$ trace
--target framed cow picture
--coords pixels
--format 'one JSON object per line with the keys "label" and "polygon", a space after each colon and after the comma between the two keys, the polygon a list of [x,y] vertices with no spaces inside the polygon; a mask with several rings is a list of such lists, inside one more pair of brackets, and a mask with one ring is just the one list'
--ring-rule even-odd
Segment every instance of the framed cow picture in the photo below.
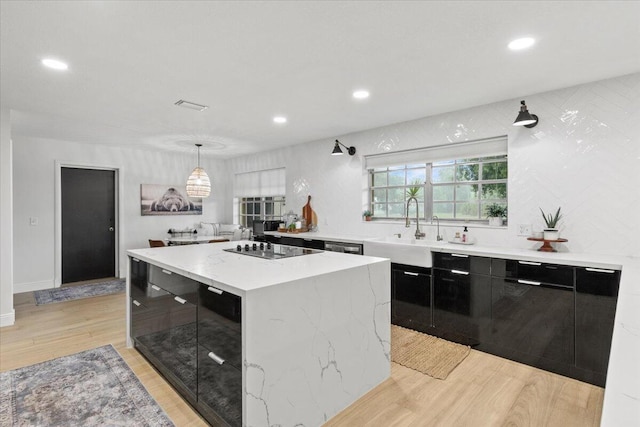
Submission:
{"label": "framed cow picture", "polygon": [[141,184],[141,216],[152,215],[202,215],[202,198],[191,198],[187,196],[185,185],[169,185],[147,184]]}

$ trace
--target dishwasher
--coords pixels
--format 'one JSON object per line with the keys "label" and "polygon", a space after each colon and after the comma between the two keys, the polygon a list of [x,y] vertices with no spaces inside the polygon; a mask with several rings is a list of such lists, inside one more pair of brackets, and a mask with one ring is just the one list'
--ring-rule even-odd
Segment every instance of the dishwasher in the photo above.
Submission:
{"label": "dishwasher", "polygon": [[326,241],[324,249],[326,251],[338,252],[359,255],[363,254],[363,244],[340,242],[334,242]]}

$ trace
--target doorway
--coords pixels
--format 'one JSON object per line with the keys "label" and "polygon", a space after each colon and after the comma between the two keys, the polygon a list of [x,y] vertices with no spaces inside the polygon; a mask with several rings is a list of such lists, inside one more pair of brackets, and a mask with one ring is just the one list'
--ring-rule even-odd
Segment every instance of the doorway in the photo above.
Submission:
{"label": "doorway", "polygon": [[116,277],[116,170],[94,169],[75,167],[60,167],[61,231],[61,284],[97,279]]}

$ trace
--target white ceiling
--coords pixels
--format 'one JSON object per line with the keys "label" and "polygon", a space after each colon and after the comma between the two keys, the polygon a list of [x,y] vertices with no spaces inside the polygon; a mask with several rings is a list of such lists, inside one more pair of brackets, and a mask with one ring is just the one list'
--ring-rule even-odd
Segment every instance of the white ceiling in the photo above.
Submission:
{"label": "white ceiling", "polygon": [[[640,71],[640,1],[413,1],[409,2],[331,1],[269,1],[265,2],[181,1],[1,1],[1,103],[13,109],[12,133],[19,135],[83,142],[148,147],[165,150],[195,150],[193,143],[202,142],[204,154],[225,158],[326,138],[328,148],[338,135],[498,101]],[[538,43],[528,51],[512,52],[505,47],[510,40],[524,36],[534,36]],[[39,60],[52,56],[70,63],[65,73],[44,68]],[[173,106],[179,98],[210,106],[201,112]],[[356,102],[350,94],[359,87],[371,90],[371,98]],[[279,114],[289,117],[286,125],[274,125],[272,117]],[[519,106],[514,103],[514,119]]]}

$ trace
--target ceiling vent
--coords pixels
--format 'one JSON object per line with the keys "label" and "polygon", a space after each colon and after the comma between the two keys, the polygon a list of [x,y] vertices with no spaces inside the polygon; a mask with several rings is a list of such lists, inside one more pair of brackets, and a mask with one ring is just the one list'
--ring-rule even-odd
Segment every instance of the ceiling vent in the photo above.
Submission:
{"label": "ceiling vent", "polygon": [[203,111],[207,109],[209,107],[207,106],[191,102],[184,100],[180,100],[176,102],[175,101],[174,105],[182,107],[199,111]]}

